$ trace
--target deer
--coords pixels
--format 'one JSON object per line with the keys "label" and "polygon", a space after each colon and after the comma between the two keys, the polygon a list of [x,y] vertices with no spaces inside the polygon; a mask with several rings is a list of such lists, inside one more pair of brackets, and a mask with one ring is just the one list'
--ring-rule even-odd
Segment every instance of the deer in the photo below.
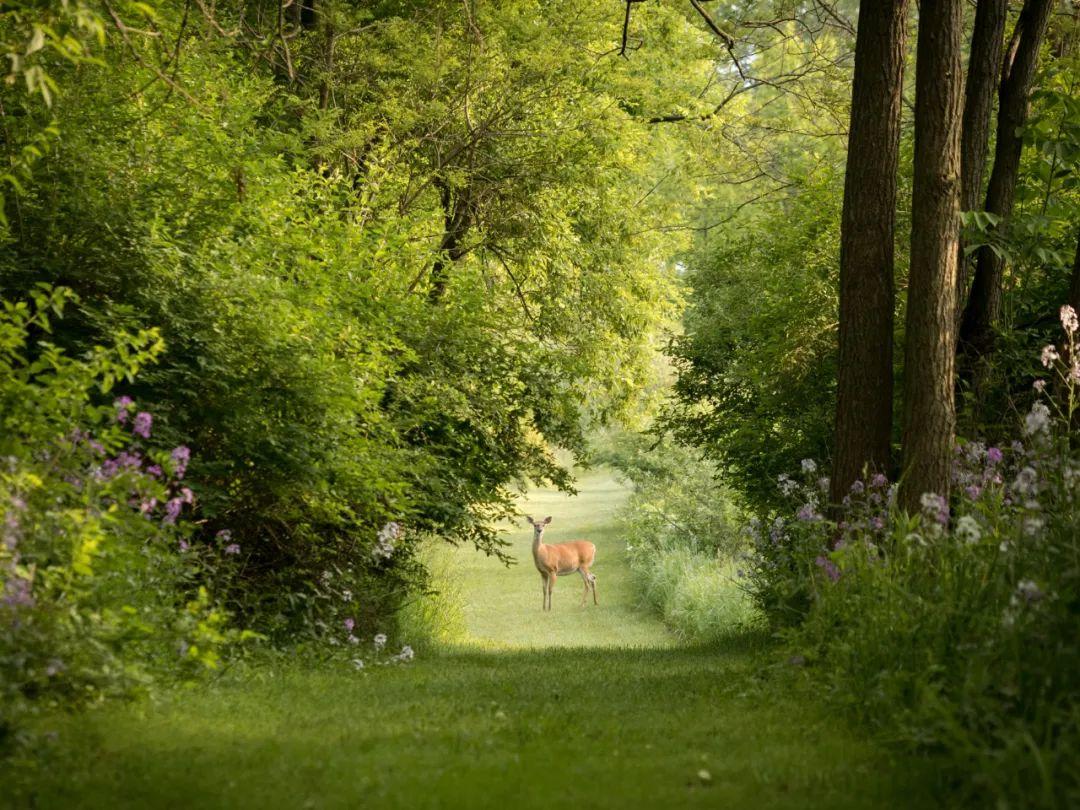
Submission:
{"label": "deer", "polygon": [[581,540],[555,544],[545,544],[542,539],[546,527],[553,520],[550,515],[540,522],[527,515],[527,520],[532,524],[534,533],[532,549],[535,564],[542,577],[543,603],[543,610],[550,611],[553,590],[557,576],[563,574],[580,573],[584,583],[584,591],[582,595],[582,606],[586,605],[588,595],[591,588],[595,606],[599,604],[596,595],[596,576],[589,571],[595,559],[596,548],[593,543]]}

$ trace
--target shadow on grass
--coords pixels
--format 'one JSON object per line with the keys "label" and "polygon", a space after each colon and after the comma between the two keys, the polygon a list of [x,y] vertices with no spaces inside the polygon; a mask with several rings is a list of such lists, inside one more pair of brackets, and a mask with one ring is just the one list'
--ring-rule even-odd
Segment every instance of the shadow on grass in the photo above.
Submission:
{"label": "shadow on grass", "polygon": [[456,647],[405,666],[376,667],[363,672],[289,665],[248,680],[237,673],[209,689],[170,691],[157,701],[112,708],[58,725],[59,740],[43,755],[34,773],[24,774],[17,794],[24,806],[108,808],[133,807],[556,807],[586,803],[591,807],[932,807],[934,794],[919,762],[895,760],[851,733],[778,671],[766,634],[746,632],[707,646],[667,648],[599,647],[534,650]]}

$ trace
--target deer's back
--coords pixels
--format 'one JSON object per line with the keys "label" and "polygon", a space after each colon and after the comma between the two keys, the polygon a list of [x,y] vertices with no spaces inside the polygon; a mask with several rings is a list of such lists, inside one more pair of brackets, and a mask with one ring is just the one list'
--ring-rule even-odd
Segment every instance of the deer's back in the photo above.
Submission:
{"label": "deer's back", "polygon": [[554,544],[545,544],[537,562],[539,567],[542,562],[544,568],[555,571],[560,574],[573,572],[582,567],[590,567],[595,559],[595,545],[587,541],[580,540]]}

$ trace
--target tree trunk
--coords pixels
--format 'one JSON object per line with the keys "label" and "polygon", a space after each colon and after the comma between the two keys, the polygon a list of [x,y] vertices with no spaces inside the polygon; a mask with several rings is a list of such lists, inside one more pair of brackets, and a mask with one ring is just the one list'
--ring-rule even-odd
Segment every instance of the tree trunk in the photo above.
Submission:
{"label": "tree trunk", "polygon": [[906,332],[902,437],[904,460],[899,504],[910,511],[918,511],[921,494],[931,492],[948,497],[955,424],[954,390],[956,282],[959,229],[962,74],[961,51],[963,26],[962,0],[922,0],[917,47],[912,228]]}
{"label": "tree trunk", "polygon": [[[999,92],[999,107],[994,162],[987,193],[985,210],[1005,220],[1012,212],[1023,140],[1018,132],[1026,123],[1029,97],[1040,47],[1055,0],[1025,0],[1004,64]],[[970,295],[963,313],[960,331],[960,340],[965,366],[973,367],[993,352],[994,328],[1000,316],[1004,262],[1002,258],[987,246],[978,250],[975,276]]]}
{"label": "tree trunk", "polygon": [[437,176],[433,182],[440,194],[440,200],[444,218],[444,229],[436,257],[430,272],[430,286],[428,296],[430,303],[438,303],[444,298],[448,283],[448,269],[465,255],[464,238],[470,224],[468,190],[461,192],[455,197],[448,182]]}
{"label": "tree trunk", "polygon": [[893,396],[894,227],[904,54],[906,0],[862,0],[858,25],[841,233],[839,296],[839,360],[834,452],[830,498],[838,504],[867,467],[886,473],[889,469],[892,428]]}
{"label": "tree trunk", "polygon": [[[1009,0],[979,0],[976,11],[966,80],[961,149],[961,211],[974,211],[982,198],[983,180],[988,150],[989,132],[994,92],[1001,70],[1004,31]],[[959,324],[967,294],[969,270],[972,260],[964,256],[962,243],[958,257],[957,298],[957,320]]]}

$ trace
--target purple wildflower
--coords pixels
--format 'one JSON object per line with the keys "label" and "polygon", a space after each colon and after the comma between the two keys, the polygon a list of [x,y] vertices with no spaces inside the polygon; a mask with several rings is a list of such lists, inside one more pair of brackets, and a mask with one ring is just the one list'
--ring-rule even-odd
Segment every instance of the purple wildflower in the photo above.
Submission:
{"label": "purple wildflower", "polygon": [[1003,453],[998,447],[991,447],[987,450],[986,459],[988,464],[993,465],[1000,463],[1003,459]]}
{"label": "purple wildflower", "polygon": [[171,452],[171,458],[174,464],[175,474],[178,479],[183,478],[190,459],[191,451],[187,446],[181,445],[174,448]]}
{"label": "purple wildflower", "polygon": [[232,536],[230,530],[226,529],[222,529],[217,532],[215,536],[220,542],[227,543],[231,541]]}
{"label": "purple wildflower", "polygon": [[169,525],[175,524],[182,510],[183,502],[182,498],[171,498],[166,504],[166,514],[162,522]]}
{"label": "purple wildflower", "polygon": [[238,555],[241,550],[240,546],[236,543],[231,543],[224,548],[224,553],[230,555]]}
{"label": "purple wildflower", "polygon": [[836,582],[840,579],[841,573],[839,569],[834,562],[824,555],[819,555],[815,560],[815,564],[820,567],[831,582]]}
{"label": "purple wildflower", "polygon": [[153,418],[150,413],[144,411],[138,413],[135,417],[132,430],[134,434],[143,438],[150,438]]}
{"label": "purple wildflower", "polygon": [[31,580],[16,576],[7,581],[0,602],[12,608],[18,608],[22,607],[29,608],[34,606],[35,602],[32,592],[32,585]]}
{"label": "purple wildflower", "polygon": [[182,487],[180,491],[183,502],[187,504],[192,504],[194,501],[194,493],[190,488],[186,487]]}
{"label": "purple wildflower", "polygon": [[346,618],[343,623],[345,628],[347,632],[351,634],[353,631],[355,626],[355,622],[353,618]]}
{"label": "purple wildflower", "polygon": [[126,422],[129,410],[133,407],[134,403],[131,397],[125,395],[114,400],[114,405],[117,410],[116,418],[118,422],[122,423]]}
{"label": "purple wildflower", "polygon": [[812,503],[805,503],[798,511],[797,518],[802,521],[814,521],[818,519],[818,516]]}
{"label": "purple wildflower", "polygon": [[190,544],[184,539],[179,539],[179,548],[181,552],[186,552],[190,550]]}
{"label": "purple wildflower", "polygon": [[864,492],[865,488],[864,483],[860,480],[856,480],[851,484],[850,490],[852,494],[860,494]]}
{"label": "purple wildflower", "polygon": [[875,473],[871,479],[871,486],[875,488],[879,488],[887,486],[888,480],[884,474],[880,473]]}
{"label": "purple wildflower", "polygon": [[163,470],[160,466],[155,464],[148,467],[146,471],[149,475],[155,478],[161,478],[163,474]]}

